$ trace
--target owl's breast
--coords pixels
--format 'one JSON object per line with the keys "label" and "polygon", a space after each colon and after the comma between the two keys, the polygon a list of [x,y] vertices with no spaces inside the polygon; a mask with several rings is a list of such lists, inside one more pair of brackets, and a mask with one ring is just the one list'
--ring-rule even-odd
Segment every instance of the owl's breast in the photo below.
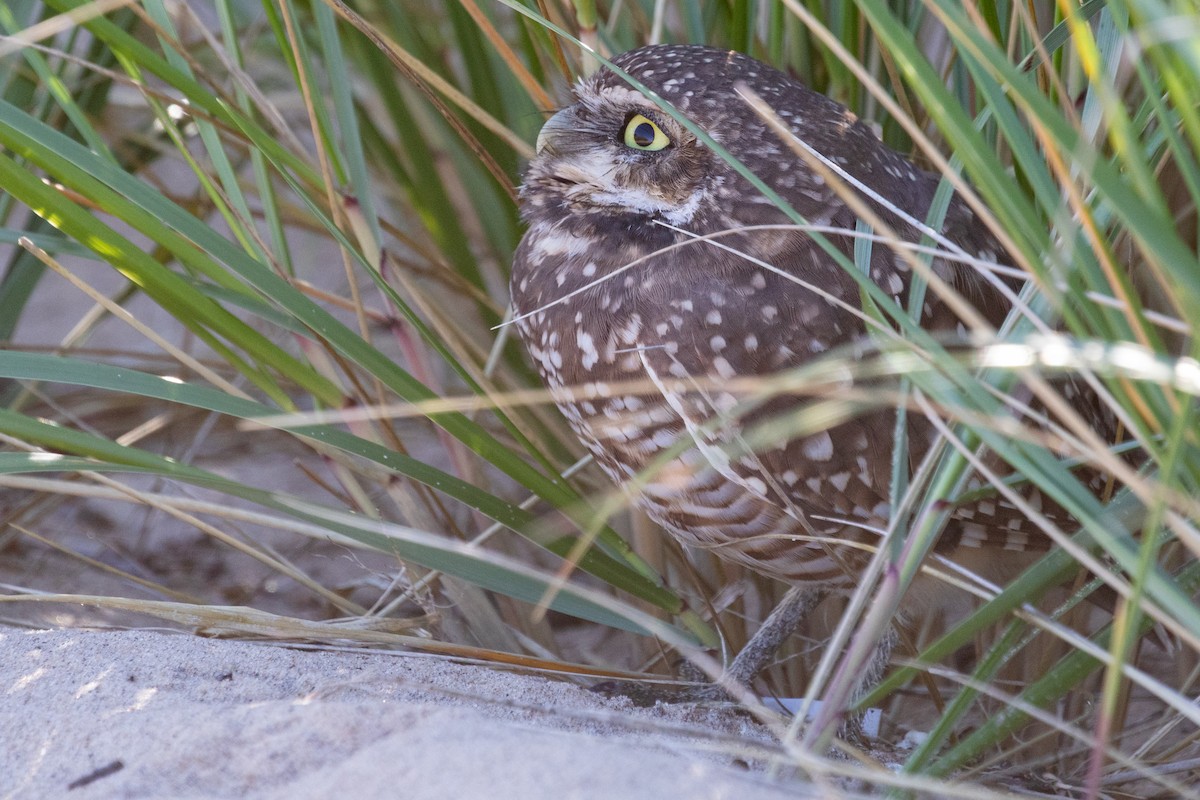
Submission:
{"label": "owl's breast", "polygon": [[[724,385],[733,379],[775,371],[795,364],[797,347],[825,347],[825,338],[838,333],[839,323],[823,318],[824,301],[812,299],[797,313],[798,291],[776,274],[702,244],[695,247],[681,237],[668,242],[685,245],[665,249],[619,238],[599,242],[573,223],[534,223],[522,242],[514,262],[512,296],[520,332],[539,372],[569,421],[590,448],[638,469],[677,440],[688,419],[705,420],[728,412],[737,401]],[[794,329],[811,323],[820,336]]]}
{"label": "owl's breast", "polygon": [[[859,469],[851,453],[835,453],[829,437],[783,442],[765,453],[741,439],[747,422],[738,406],[753,378],[801,364],[842,336],[843,319],[831,317],[829,303],[777,274],[741,259],[711,258],[712,250],[682,248],[636,264],[605,259],[604,247],[585,248],[557,231],[554,238],[524,241],[513,276],[514,306],[521,335],[548,389],[575,433],[613,480],[630,488],[634,500],[661,524],[690,545],[719,548],[722,554],[788,580],[826,579],[839,569],[817,550],[828,537],[850,538],[839,524],[809,521],[806,508],[837,513],[842,517],[878,516],[876,497],[864,512],[851,471],[842,484],[839,469]],[[835,487],[806,485],[801,458],[834,471]],[[808,554],[802,560],[794,557],[796,543]],[[826,291],[837,288],[830,279],[823,282]]]}

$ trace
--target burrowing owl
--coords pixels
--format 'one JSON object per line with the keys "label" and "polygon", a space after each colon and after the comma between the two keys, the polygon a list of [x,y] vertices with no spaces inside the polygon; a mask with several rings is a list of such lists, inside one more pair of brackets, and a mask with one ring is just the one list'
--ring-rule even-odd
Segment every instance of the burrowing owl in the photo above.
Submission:
{"label": "burrowing owl", "polygon": [[[521,192],[528,230],[515,256],[511,287],[520,332],[543,378],[576,433],[615,482],[636,485],[636,503],[676,538],[794,584],[837,590],[851,586],[888,520],[896,413],[877,409],[768,446],[748,447],[741,437],[760,420],[776,417],[807,400],[783,395],[740,415],[735,382],[801,367],[830,349],[869,337],[856,281],[769,198],[670,115],[612,71],[602,70],[575,87],[576,101],[546,122]],[[939,182],[879,141],[848,109],[740,53],[696,46],[651,46],[624,53],[614,63],[668,102],[733,155],[850,258],[858,216],[744,100],[743,85],[763,99],[797,138],[916,220],[924,220]],[[991,576],[1046,543],[1016,508],[993,497],[957,509],[936,548]],[[1012,306],[1001,284],[968,266],[936,259],[932,269],[996,325]],[[966,204],[956,198],[949,205],[942,233],[963,250],[988,262],[1002,257],[998,243]],[[886,244],[874,245],[869,277],[888,294],[906,303],[913,272]],[[954,337],[961,321],[932,290],[923,306],[922,327]],[[916,413],[910,415],[907,460],[916,464],[933,442],[933,428]],[[861,199],[903,238],[916,243],[919,231],[868,195]],[[941,594],[917,583],[902,610],[914,611]]]}

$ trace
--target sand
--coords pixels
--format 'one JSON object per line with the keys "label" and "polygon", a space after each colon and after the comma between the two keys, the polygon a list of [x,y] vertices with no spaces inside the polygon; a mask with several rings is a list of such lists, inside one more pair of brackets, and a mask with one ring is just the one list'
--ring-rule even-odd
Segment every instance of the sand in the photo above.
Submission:
{"label": "sand", "polygon": [[772,744],[761,728],[728,710],[680,707],[634,708],[627,700],[605,698],[571,683],[412,654],[315,651],[150,631],[109,632],[0,630],[0,798],[457,798],[734,798],[750,800],[820,796],[811,788],[788,778],[769,779],[756,757]]}

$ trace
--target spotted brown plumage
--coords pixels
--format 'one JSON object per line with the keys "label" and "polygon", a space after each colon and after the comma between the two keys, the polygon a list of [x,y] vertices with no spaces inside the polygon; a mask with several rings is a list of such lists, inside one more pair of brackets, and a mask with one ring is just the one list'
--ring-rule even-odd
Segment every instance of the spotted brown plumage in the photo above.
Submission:
{"label": "spotted brown plumage", "polygon": [[[671,116],[609,69],[600,71],[575,87],[575,102],[546,122],[520,192],[528,230],[515,255],[511,295],[520,333],[540,373],[575,432],[614,482],[631,485],[637,504],[678,539],[794,584],[849,589],[889,519],[895,412],[875,409],[831,427],[764,447],[746,447],[741,436],[758,422],[799,407],[806,398],[778,396],[747,415],[733,414],[738,399],[730,383],[801,367],[828,350],[867,338],[857,283],[775,204]],[[939,181],[884,145],[844,107],[747,56],[704,46],[643,47],[614,58],[615,64],[666,100],[748,167],[811,225],[853,231],[859,218],[823,179],[807,167],[735,91],[742,83],[765,101],[794,135],[916,219],[925,219]],[[1039,530],[1006,501],[992,496],[956,510],[937,548],[993,580],[1002,580],[1028,563],[1021,557],[1047,545]],[[932,269],[967,298],[993,326],[1006,316],[1011,304],[1000,285],[967,266],[935,258]],[[969,254],[989,262],[1002,258],[1000,245],[964,202],[953,198],[942,233]],[[905,261],[879,243],[872,250],[870,278],[902,304],[913,277]],[[922,317],[924,328],[960,336],[963,322],[931,290]],[[934,428],[918,414],[909,415],[908,460],[915,466],[934,441]],[[866,196],[873,211],[909,242],[921,239],[919,231]],[[927,606],[938,593],[917,581],[905,607]],[[834,233],[833,245],[852,258],[853,239]],[[716,233],[721,247],[692,239]]]}

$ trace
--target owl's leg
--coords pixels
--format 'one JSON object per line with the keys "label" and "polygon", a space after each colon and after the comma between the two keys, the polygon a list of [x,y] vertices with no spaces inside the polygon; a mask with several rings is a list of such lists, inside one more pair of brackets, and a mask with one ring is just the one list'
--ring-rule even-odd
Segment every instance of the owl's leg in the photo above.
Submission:
{"label": "owl's leg", "polygon": [[[701,685],[682,688],[606,682],[592,687],[595,691],[629,697],[638,705],[652,705],[659,702],[679,703],[733,700],[725,686],[752,687],[754,680],[773,658],[781,646],[805,618],[825,597],[825,591],[808,587],[794,586],[785,595],[752,638],[737,655],[716,683],[703,683],[707,677],[692,668],[680,670]],[[898,640],[898,633],[893,623],[880,640],[850,692],[855,701],[876,685],[883,676]],[[878,710],[848,712],[844,707],[836,717],[837,735],[842,741],[856,743],[874,737],[879,722],[869,723],[868,714],[879,714]]]}
{"label": "owl's leg", "polygon": [[860,698],[880,682],[888,666],[893,652],[899,641],[899,632],[894,621],[888,627],[880,639],[859,683],[854,692],[855,701]]}
{"label": "owl's leg", "polygon": [[[694,701],[730,699],[723,686],[734,685],[752,688],[754,679],[768,664],[788,637],[793,634],[801,622],[821,601],[825,595],[823,591],[809,587],[793,586],[776,606],[751,639],[738,653],[717,682],[686,691],[683,700]],[[706,677],[697,673],[694,680],[703,681]]]}
{"label": "owl's leg", "polygon": [[[794,632],[801,622],[824,598],[825,593],[820,590],[796,586],[792,588],[726,670],[721,681],[688,693],[687,699],[695,700],[728,698],[722,686],[733,682],[750,688],[755,677],[768,664],[784,641]],[[883,677],[899,639],[898,629],[892,623],[881,638],[851,690],[851,698],[856,701],[876,686]],[[837,727],[837,735],[841,740],[854,743],[861,742],[874,737],[878,729],[878,709],[851,711],[842,709]]]}
{"label": "owl's leg", "polygon": [[820,603],[825,594],[821,590],[794,586],[789,590],[748,643],[740,651],[717,683],[703,683],[708,678],[687,664],[681,671],[695,675],[686,675],[702,685],[682,689],[644,686],[606,681],[592,687],[594,691],[628,697],[639,705],[652,705],[657,702],[700,702],[732,699],[723,686],[737,685],[751,687],[755,678],[770,661],[783,643],[796,629],[801,621]]}
{"label": "owl's leg", "polygon": [[724,678],[747,687],[751,686],[754,679],[770,661],[790,635],[795,632],[801,621],[824,599],[825,593],[818,589],[793,586],[785,595],[749,641],[737,655],[725,672]]}
{"label": "owl's leg", "polygon": [[[877,685],[882,678],[890,662],[891,656],[899,640],[898,631],[894,622],[887,629],[877,644],[861,675],[857,680],[852,690],[851,698],[855,703]],[[878,709],[864,709],[859,711],[842,710],[837,730],[837,737],[845,742],[858,743],[876,737],[882,712]]]}

